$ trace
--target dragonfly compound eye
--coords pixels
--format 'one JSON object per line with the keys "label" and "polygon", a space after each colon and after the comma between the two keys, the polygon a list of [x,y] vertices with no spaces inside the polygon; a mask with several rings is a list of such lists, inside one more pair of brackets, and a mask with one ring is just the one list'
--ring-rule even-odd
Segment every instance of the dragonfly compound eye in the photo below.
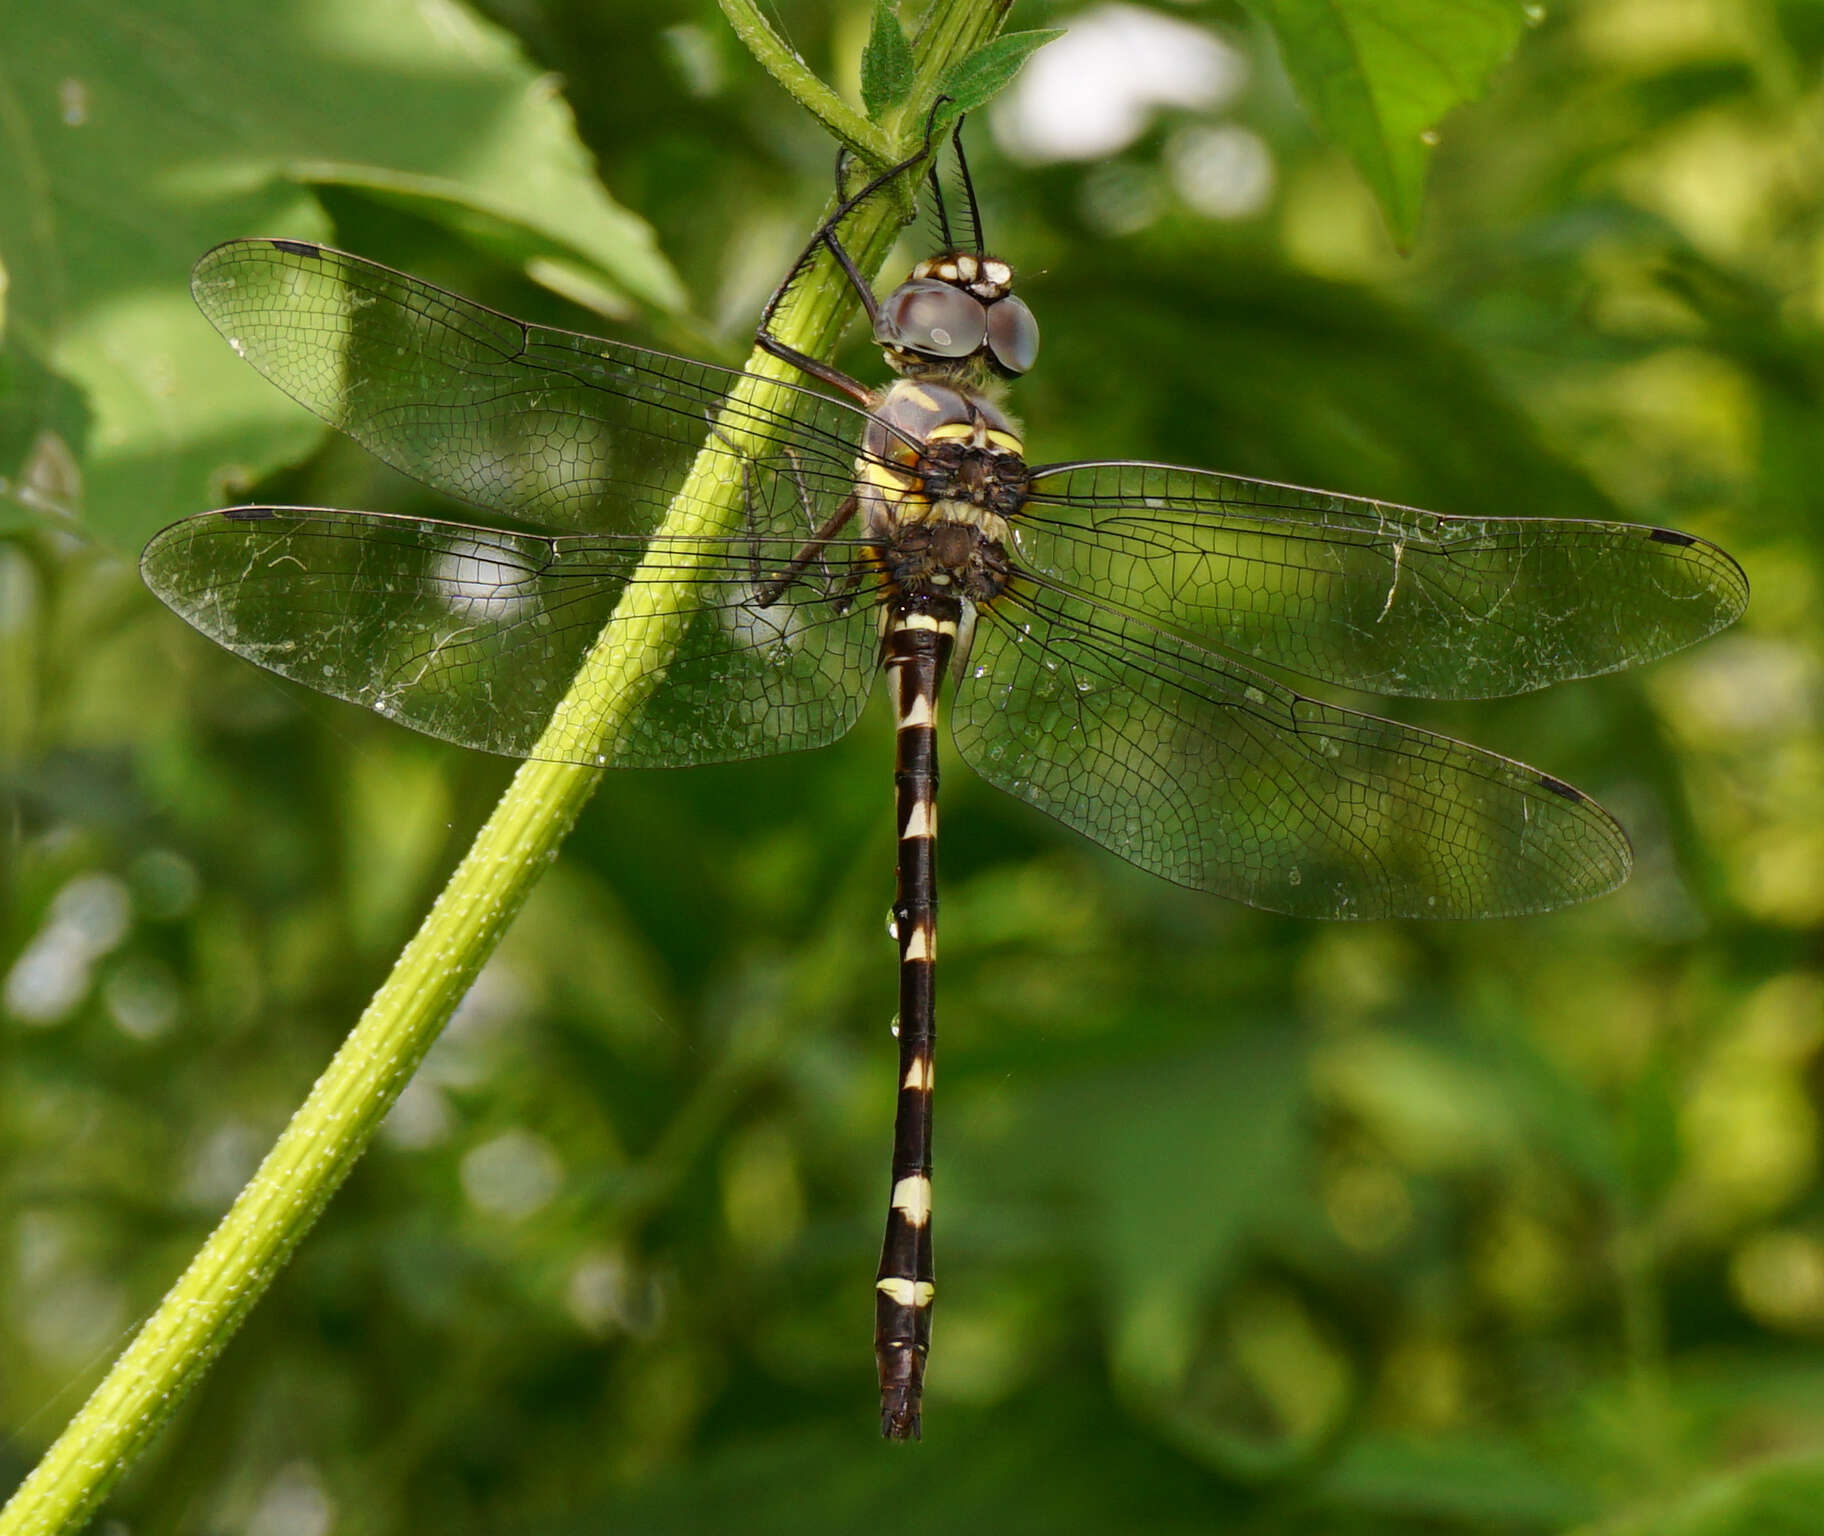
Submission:
{"label": "dragonfly compound eye", "polygon": [[1039,343],[1039,330],[1036,318],[1028,306],[1017,297],[1007,296],[994,303],[987,310],[988,345],[996,363],[1010,374],[1024,374],[1035,364]]}
{"label": "dragonfly compound eye", "polygon": [[877,341],[931,357],[958,359],[970,357],[981,349],[988,333],[988,317],[978,299],[942,281],[917,280],[900,285],[881,307],[875,331]]}

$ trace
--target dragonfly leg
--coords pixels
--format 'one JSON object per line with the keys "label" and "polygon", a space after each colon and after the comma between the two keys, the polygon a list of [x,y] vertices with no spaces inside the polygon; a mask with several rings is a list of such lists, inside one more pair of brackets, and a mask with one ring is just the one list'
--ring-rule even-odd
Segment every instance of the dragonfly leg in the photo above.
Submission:
{"label": "dragonfly leg", "polygon": [[[752,601],[762,609],[769,607],[819,558],[827,545],[855,513],[858,506],[858,495],[850,493],[826,522],[816,528],[783,572],[757,587]],[[857,572],[848,578],[851,583],[859,578]]]}
{"label": "dragonfly leg", "polygon": [[[803,516],[811,534],[782,573],[764,580],[756,513],[757,492],[753,479],[754,460],[739,452],[714,419],[706,416],[708,431],[722,442],[740,463],[745,526],[749,529],[749,566],[756,585],[751,602],[761,610],[770,607],[809,567],[814,560],[820,560],[829,543],[854,514],[859,500],[852,492],[824,524],[817,524],[810,489],[804,481],[800,454],[788,444],[783,448]],[[825,588],[833,588],[837,614],[844,614],[864,574],[860,566],[851,569],[837,586],[836,572],[823,562]]]}
{"label": "dragonfly leg", "polygon": [[[796,449],[786,444],[784,453],[791,466],[791,477],[808,532],[810,541],[800,553],[809,552],[814,546],[825,589],[829,590],[836,585],[837,574],[827,558],[829,541],[852,513],[853,507],[846,511],[839,505],[836,525],[826,531],[817,521],[813,497],[804,477],[802,459]],[[851,585],[858,577],[852,568],[844,580],[844,586]]]}
{"label": "dragonfly leg", "polygon": [[937,113],[949,98],[940,97],[932,106],[920,148],[905,159],[884,169],[847,198],[840,195],[842,156],[838,157],[838,203],[813,233],[806,247],[766,303],[756,334],[755,345],[867,405],[874,392],[841,371],[788,345],[774,334],[772,327],[776,310],[821,250],[827,251],[845,275],[863,307],[872,328],[879,310],[871,287],[840,240],[840,223],[897,177],[927,161],[935,138]]}
{"label": "dragonfly leg", "polygon": [[[756,514],[758,493],[754,478],[754,462],[750,456],[740,451],[711,414],[704,412],[708,433],[719,441],[738,462],[742,491],[743,523],[748,532],[749,548],[749,572],[756,584],[761,583],[763,566],[760,551],[759,519]],[[761,607],[770,606],[776,595],[760,603]],[[794,479],[798,479],[796,459],[793,455]],[[801,498],[804,489],[800,483]]]}

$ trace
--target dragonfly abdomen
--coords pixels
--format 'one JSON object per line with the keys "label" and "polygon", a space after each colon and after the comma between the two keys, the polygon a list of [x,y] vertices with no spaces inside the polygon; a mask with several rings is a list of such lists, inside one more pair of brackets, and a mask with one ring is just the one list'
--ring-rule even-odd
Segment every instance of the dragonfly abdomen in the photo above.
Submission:
{"label": "dragonfly abdomen", "polygon": [[935,1291],[931,1225],[931,1145],[935,1028],[937,764],[936,716],[939,686],[956,640],[962,604],[955,596],[902,597],[894,604],[888,630],[884,665],[892,684],[896,734],[895,777],[899,835],[894,929],[900,946],[899,1071],[889,1210],[876,1286],[876,1350],[885,1437],[902,1440],[919,1438],[921,1397]]}

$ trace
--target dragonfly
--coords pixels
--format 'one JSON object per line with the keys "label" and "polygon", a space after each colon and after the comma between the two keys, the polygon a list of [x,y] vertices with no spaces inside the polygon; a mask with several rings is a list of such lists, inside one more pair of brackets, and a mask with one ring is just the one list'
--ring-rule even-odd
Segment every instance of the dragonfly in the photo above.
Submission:
{"label": "dragonfly", "polygon": [[[1663,657],[1732,623],[1747,604],[1746,578],[1729,554],[1692,534],[1617,521],[1465,516],[1136,459],[1031,463],[1002,391],[1036,363],[1040,333],[1005,261],[986,252],[958,127],[954,148],[968,216],[956,238],[935,169],[928,172],[942,247],[879,300],[841,243],[844,222],[865,200],[930,161],[932,143],[841,197],[765,309],[756,341],[805,378],[759,389],[739,370],[520,320],[360,257],[298,240],[230,240],[198,261],[191,288],[203,312],[256,371],[389,465],[477,511],[469,521],[302,507],[243,506],[189,516],[154,536],[141,563],[151,590],[204,635],[273,672],[446,741],[497,754],[631,768],[706,764],[822,747],[848,732],[884,671],[895,723],[898,1082],[887,1225],[874,1292],[883,1435],[918,1439],[935,1288],[932,1225],[939,703],[946,696],[954,751],[989,782],[1158,877],[1275,912],[1327,919],[1464,918],[1542,912],[1609,892],[1630,873],[1629,840],[1600,805],[1561,778],[1451,738],[1310,697],[1278,674],[1401,697],[1468,699],[1513,695]],[[894,378],[876,389],[788,346],[771,328],[780,295],[820,256],[844,272]],[[613,696],[588,663],[605,651],[615,660]],[[646,642],[655,617],[671,623],[669,645]]]}

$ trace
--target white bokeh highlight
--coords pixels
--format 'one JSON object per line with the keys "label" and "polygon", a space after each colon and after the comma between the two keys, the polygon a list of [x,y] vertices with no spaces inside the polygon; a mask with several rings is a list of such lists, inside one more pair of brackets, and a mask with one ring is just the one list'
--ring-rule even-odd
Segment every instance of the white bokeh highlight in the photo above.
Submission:
{"label": "white bokeh highlight", "polygon": [[991,124],[998,143],[1007,154],[1028,163],[1097,160],[1120,152],[1144,134],[1156,110],[1167,107],[1209,111],[1233,102],[1245,86],[1248,74],[1247,56],[1205,28],[1132,5],[1112,4],[1089,10],[1072,22],[1064,36],[1037,51],[992,113]]}

